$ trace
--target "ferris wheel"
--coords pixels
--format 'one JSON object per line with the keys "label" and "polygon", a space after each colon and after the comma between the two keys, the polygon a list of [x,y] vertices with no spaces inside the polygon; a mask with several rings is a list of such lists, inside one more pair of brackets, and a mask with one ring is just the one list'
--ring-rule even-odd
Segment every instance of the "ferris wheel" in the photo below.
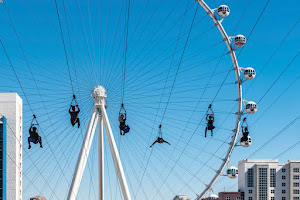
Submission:
{"label": "ferris wheel", "polygon": [[[0,5],[6,11],[0,13],[7,31],[1,37],[1,45],[4,53],[0,55],[4,70],[0,76],[4,79],[1,89],[18,91],[24,102],[24,130],[22,143],[23,155],[23,197],[42,196],[48,199],[112,199],[136,200],[169,199],[181,193],[194,196],[198,200],[203,198],[214,191],[219,181],[232,181],[238,177],[238,168],[231,159],[235,148],[240,146],[246,148],[251,146],[252,140],[247,121],[249,115],[257,112],[259,102],[244,99],[243,84],[249,82],[257,76],[255,69],[251,67],[240,67],[236,53],[242,50],[247,44],[247,38],[241,34],[228,34],[224,28],[229,19],[230,9],[226,4],[213,9],[203,0],[183,2],[178,0],[171,5],[160,1],[150,1],[140,2],[129,0],[120,0],[105,2],[92,1],[71,3],[64,0],[58,1],[54,0],[51,5],[41,2],[37,5],[25,4],[23,9],[32,15],[17,17],[14,6],[9,2]],[[205,10],[199,13],[200,5]],[[38,5],[38,11],[31,11]],[[27,149],[27,138],[30,144]],[[211,193],[212,199],[217,196]]]}
{"label": "ferris wheel", "polygon": [[[205,10],[215,24],[219,30],[225,42],[232,60],[233,67],[234,72],[235,70],[237,89],[238,96],[237,100],[237,107],[235,127],[233,130],[232,142],[231,140],[227,153],[223,159],[223,162],[220,167],[216,172],[216,175],[212,178],[211,182],[207,185],[204,191],[199,195],[198,194],[197,200],[201,199],[210,191],[217,180],[223,173],[226,166],[229,162],[230,157],[232,152],[234,148],[237,144],[237,140],[241,132],[240,125],[241,127],[241,119],[243,114],[243,104],[245,104],[245,108],[246,112],[250,114],[254,114],[257,110],[257,104],[252,101],[247,101],[243,99],[242,88],[242,83],[246,80],[250,80],[254,78],[256,73],[254,69],[250,67],[244,68],[240,67],[238,63],[236,54],[235,53],[238,48],[244,47],[247,41],[246,37],[240,34],[232,37],[228,36],[222,24],[224,19],[229,16],[230,12],[230,8],[225,5],[220,5],[218,8],[212,9],[202,0],[198,0],[199,3]],[[227,176],[230,178],[236,178],[238,173],[238,169],[232,166],[227,169]],[[249,147],[251,145],[252,141],[250,136],[247,136],[247,140],[243,141],[240,141],[241,146],[245,147]],[[240,76],[242,71],[245,80]]]}

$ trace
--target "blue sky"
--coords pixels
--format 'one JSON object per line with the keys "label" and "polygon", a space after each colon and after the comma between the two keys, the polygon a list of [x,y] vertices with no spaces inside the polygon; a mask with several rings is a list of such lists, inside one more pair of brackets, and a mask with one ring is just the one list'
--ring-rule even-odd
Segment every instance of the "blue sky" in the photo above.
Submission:
{"label": "blue sky", "polygon": [[[65,8],[62,0],[57,0],[67,53],[72,82],[81,110],[82,129],[72,128],[69,122],[68,108],[73,94],[61,37],[54,0],[34,1],[17,0],[12,2],[5,2],[24,51],[30,67],[26,63],[4,5],[0,4],[0,20],[1,32],[0,37],[8,53],[25,93],[23,93],[2,49],[0,57],[2,83],[0,87],[1,92],[18,92],[24,101],[24,129],[23,136],[24,150],[23,181],[24,199],[39,194],[51,199],[65,199],[75,166],[85,129],[93,104],[90,94],[94,85],[102,84],[108,91],[107,110],[118,146],[133,199],[171,199],[177,194],[185,194],[194,199],[204,188],[204,183],[208,183],[221,163],[220,159],[226,152],[235,121],[235,108],[237,95],[234,71],[230,72],[217,96],[216,95],[232,65],[230,56],[223,52],[226,48],[217,29],[201,7],[199,6],[181,64],[180,60],[197,5],[192,1],[177,0],[173,1],[131,1],[128,29],[128,38],[127,63],[124,67],[126,1],[119,0],[101,1],[89,1],[65,0]],[[237,50],[239,66],[255,68],[258,74],[255,79],[244,83],[244,99],[258,102],[259,112],[248,117],[253,145],[248,148],[236,147],[230,160],[231,165],[237,165],[239,160],[247,158],[278,158],[281,163],[290,160],[299,160],[299,144],[281,156],[280,154],[299,141],[299,121],[287,129],[283,128],[299,115],[299,67],[300,61],[297,57],[267,94],[266,92],[300,50],[300,30],[298,9],[300,3],[296,0],[285,1],[271,0],[244,48]],[[207,4],[213,9],[224,3],[230,7],[232,13],[222,22],[229,35],[241,34],[248,36],[251,32],[267,1],[247,0],[243,1],[231,0],[206,0]],[[93,142],[89,160],[80,189],[78,199],[97,199],[97,143]],[[108,145],[106,142],[105,199],[122,199]],[[122,138],[118,133],[118,123],[117,119],[122,97],[122,67],[126,71],[124,103],[127,111],[131,132]],[[40,126],[40,133],[44,140],[44,148],[40,149],[36,146],[29,151],[26,146],[27,134],[33,113],[37,115]],[[201,120],[215,95],[213,106],[216,116],[216,128],[214,137],[203,138],[205,123]],[[213,188],[215,192],[226,190],[237,191],[237,181],[222,177]],[[161,120],[164,138],[173,145],[157,145],[151,150],[148,146],[155,140]],[[178,75],[168,104],[168,99],[178,66]],[[279,132],[279,136],[266,143]]]}

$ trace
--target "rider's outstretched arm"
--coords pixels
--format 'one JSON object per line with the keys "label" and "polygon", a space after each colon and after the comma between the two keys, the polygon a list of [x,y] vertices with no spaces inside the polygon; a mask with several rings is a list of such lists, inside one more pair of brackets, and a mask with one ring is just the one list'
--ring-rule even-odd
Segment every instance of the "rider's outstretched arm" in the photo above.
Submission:
{"label": "rider's outstretched arm", "polygon": [[170,145],[172,145],[170,143],[164,140],[162,141],[166,143]]}
{"label": "rider's outstretched arm", "polygon": [[33,124],[32,124],[29,129],[29,133],[33,132],[32,131]]}
{"label": "rider's outstretched arm", "polygon": [[149,147],[151,148],[157,141],[157,140]]}

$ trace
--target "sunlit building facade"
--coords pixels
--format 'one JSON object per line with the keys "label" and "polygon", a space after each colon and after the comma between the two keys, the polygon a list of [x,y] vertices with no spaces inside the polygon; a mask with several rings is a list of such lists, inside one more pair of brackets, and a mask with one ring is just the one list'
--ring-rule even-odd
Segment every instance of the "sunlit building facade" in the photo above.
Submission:
{"label": "sunlit building facade", "polygon": [[245,196],[245,200],[300,200],[300,185],[299,187],[300,182],[299,178],[300,174],[300,161],[289,161],[284,164],[278,163],[278,160],[274,159],[247,159],[239,162],[239,180],[238,185],[239,191],[244,192]]}
{"label": "sunlit building facade", "polygon": [[22,200],[22,107],[23,103],[22,100],[17,93],[0,93],[0,146],[0,174],[1,178],[0,183],[0,200]]}
{"label": "sunlit building facade", "polygon": [[2,200],[6,199],[6,164],[5,166],[6,160],[6,119],[3,115],[0,119],[0,200]]}

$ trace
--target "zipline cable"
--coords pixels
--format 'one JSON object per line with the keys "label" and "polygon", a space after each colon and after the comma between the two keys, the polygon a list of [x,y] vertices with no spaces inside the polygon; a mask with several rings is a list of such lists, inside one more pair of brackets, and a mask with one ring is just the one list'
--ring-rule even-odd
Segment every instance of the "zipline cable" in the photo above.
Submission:
{"label": "zipline cable", "polygon": [[126,4],[127,6],[127,15],[125,15],[125,33],[126,31],[125,38],[125,46],[124,44],[125,48],[123,56],[124,54],[124,67],[122,67],[123,71],[123,79],[122,90],[123,88],[122,95],[122,105],[124,102],[125,89],[126,75],[127,57],[128,41],[129,24],[130,14],[130,1],[132,0],[128,0],[128,4]]}
{"label": "zipline cable", "polygon": [[61,37],[64,49],[65,56],[68,69],[70,80],[71,85],[72,89],[73,95],[75,95],[74,90],[73,83],[71,75],[70,68],[69,64],[68,57],[65,44],[63,33],[62,28],[60,17],[57,3],[57,0],[53,0],[55,1],[55,3],[57,14],[58,20],[60,29]]}
{"label": "zipline cable", "polygon": [[168,103],[170,100],[172,92],[174,88],[177,77],[182,61],[183,58],[185,53],[186,47],[188,43],[190,36],[194,23],[198,9],[199,5],[198,3],[193,17],[193,18],[189,31],[187,37],[184,47],[179,63],[177,69],[170,92],[170,93],[168,97],[167,104],[165,108],[161,122],[162,125],[163,121],[163,120],[167,110],[168,104]]}
{"label": "zipline cable", "polygon": [[[169,75],[170,71],[173,61],[176,51],[178,43],[182,30],[183,25],[185,20],[186,15],[188,11],[188,7],[189,3],[187,3],[187,6],[184,15],[183,19],[177,39],[173,55],[170,63],[168,72],[164,87],[163,92],[161,95],[161,97],[160,101],[162,101],[163,94],[165,89],[166,85]],[[153,152],[153,150],[152,148],[149,156],[146,162],[146,164],[142,174],[142,177],[139,183],[139,184],[136,194],[135,192],[135,196],[138,194],[139,190],[140,187],[146,171],[151,157]],[[178,72],[178,70],[180,66],[180,63],[178,66],[176,75],[174,79],[173,86],[175,82]],[[158,108],[157,111],[155,119],[156,120],[159,110],[161,103],[160,103]],[[151,133],[153,132],[154,125],[153,125]],[[150,142],[151,135],[150,133],[150,137],[149,140]],[[170,94],[171,96],[172,90],[172,88]],[[168,101],[170,100],[170,95],[169,97]],[[165,112],[167,108],[167,106],[166,105]],[[160,125],[160,127],[162,123],[162,119]],[[146,156],[146,151],[144,156]],[[195,18],[194,16],[193,23]],[[186,38],[189,38],[189,34],[188,37]],[[183,51],[184,53],[184,50]]]}

